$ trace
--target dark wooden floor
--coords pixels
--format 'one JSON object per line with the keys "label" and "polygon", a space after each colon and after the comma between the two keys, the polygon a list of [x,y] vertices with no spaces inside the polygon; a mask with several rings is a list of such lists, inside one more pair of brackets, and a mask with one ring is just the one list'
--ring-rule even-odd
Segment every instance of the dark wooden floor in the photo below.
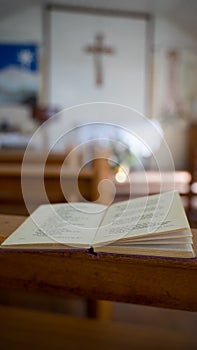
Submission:
{"label": "dark wooden floor", "polygon": [[[196,331],[197,323],[197,312],[193,312],[178,310],[166,309],[154,307],[112,302],[105,302],[110,311],[107,315],[108,320],[115,322],[129,324],[142,327],[153,327],[157,330],[161,329],[166,330],[173,330],[182,334],[185,332],[197,337]],[[49,311],[53,314],[64,314],[69,316],[82,317],[86,317],[87,305],[87,301],[83,299],[53,298],[42,295],[33,296],[30,294],[18,294],[10,292],[3,295],[1,291],[1,304],[9,306],[11,300],[11,305],[28,309],[43,311]]]}

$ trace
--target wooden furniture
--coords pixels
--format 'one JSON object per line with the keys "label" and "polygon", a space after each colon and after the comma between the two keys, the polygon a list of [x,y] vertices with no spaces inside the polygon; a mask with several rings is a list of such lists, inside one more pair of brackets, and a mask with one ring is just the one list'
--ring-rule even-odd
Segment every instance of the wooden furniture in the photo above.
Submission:
{"label": "wooden furniture", "polygon": [[161,173],[157,171],[148,171],[144,172],[140,171],[131,172],[127,181],[123,183],[118,183],[114,178],[114,182],[116,187],[116,194],[117,198],[123,198],[128,199],[130,195],[131,198],[136,197],[143,196],[147,194],[154,194],[166,191],[170,191],[174,190],[178,191],[181,195],[185,195],[189,193],[190,189],[191,176],[188,171],[162,171]]}
{"label": "wooden furniture", "polygon": [[193,124],[191,124],[188,129],[188,167],[191,173],[192,177],[192,182],[197,181],[197,123]]}
{"label": "wooden furniture", "polygon": [[197,197],[197,123],[192,123],[188,129],[188,168],[191,174],[191,183],[189,197],[189,204],[190,216],[193,222],[197,223],[197,203],[196,205]]}
{"label": "wooden furniture", "polygon": [[169,330],[161,329],[154,329],[150,323],[149,327],[127,324],[107,322],[82,318],[74,318],[63,315],[44,312],[20,309],[0,306],[1,327],[0,327],[1,349],[8,349],[33,350],[37,349],[58,350],[66,348],[70,350],[83,349],[91,350],[93,346],[94,350],[117,350],[122,349],[127,350],[136,349],[145,350],[150,349],[155,350],[159,349],[162,350],[166,349],[173,350],[195,350],[197,346],[197,339],[194,333],[184,332],[179,332],[173,329]]}
{"label": "wooden furniture", "polygon": [[[27,250],[11,249],[0,247],[0,292],[10,290],[15,291],[47,293],[47,295],[55,296],[75,296],[100,300],[106,300],[124,302],[178,309],[197,311],[197,281],[196,277],[197,271],[197,258],[189,259],[134,256],[130,256],[114,254],[91,254],[87,251],[73,250],[60,251],[56,250],[36,250],[31,248]],[[0,239],[1,243],[25,218],[16,216],[0,215],[0,222],[1,230]],[[193,230],[194,238],[195,252],[197,253],[197,230]]]}
{"label": "wooden furniture", "polygon": [[[29,205],[29,212],[33,211],[40,203],[45,203],[47,199],[43,192],[42,186],[44,177],[44,184],[48,198],[50,202],[75,201],[83,200],[80,195],[91,202],[99,199],[99,203],[110,204],[113,199],[113,189],[107,181],[102,192],[102,196],[99,198],[98,185],[104,179],[110,180],[115,186],[116,193],[115,200],[123,200],[149,194],[157,193],[161,191],[173,190],[174,188],[184,196],[190,192],[190,185],[191,177],[190,173],[185,171],[167,172],[146,171],[146,173],[135,171],[130,174],[129,181],[122,183],[118,183],[115,179],[110,169],[107,159],[105,159],[106,154],[98,152],[99,157],[94,160],[91,165],[87,166],[80,171],[76,164],[68,164],[62,169],[62,165],[66,157],[67,153],[51,153],[45,160],[41,153],[33,153],[29,158],[23,173],[23,180],[25,180],[25,198]],[[23,159],[24,152],[14,151],[0,151],[0,179],[1,183],[0,202],[0,213],[25,215],[28,214],[25,204],[23,194],[21,188],[21,166]],[[43,176],[43,162],[46,163]],[[60,180],[60,173],[61,175],[61,183]],[[76,176],[79,172],[79,176]]]}
{"label": "wooden furniture", "polygon": [[[7,152],[0,152],[0,180],[1,184],[0,199],[0,213],[26,215],[34,210],[38,205],[49,202],[54,203],[58,202],[87,200],[94,201],[99,198],[98,185],[101,180],[109,178],[109,166],[107,161],[104,157],[96,158],[92,163],[81,170],[79,166],[68,164],[63,165],[66,157],[66,153],[51,153],[46,160],[42,153],[34,153],[33,151],[31,156],[25,164],[25,167],[22,173],[23,189],[23,193],[21,186],[21,169],[24,152],[5,151]],[[110,193],[106,189],[100,201],[107,204],[110,199]],[[26,204],[29,207],[27,212]]]}

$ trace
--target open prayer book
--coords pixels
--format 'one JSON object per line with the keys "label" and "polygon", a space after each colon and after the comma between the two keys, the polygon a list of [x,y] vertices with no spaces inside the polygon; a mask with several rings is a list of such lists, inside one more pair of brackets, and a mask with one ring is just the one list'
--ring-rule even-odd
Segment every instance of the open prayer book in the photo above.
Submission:
{"label": "open prayer book", "polygon": [[147,255],[173,257],[194,257],[192,234],[182,203],[180,196],[177,192],[167,192],[159,194],[143,197],[115,203],[108,207],[103,205],[88,202],[52,204],[42,205],[37,209],[33,213],[21,226],[2,243],[2,247],[25,248],[37,248],[86,249],[92,248],[96,252],[103,252],[125,254]]}

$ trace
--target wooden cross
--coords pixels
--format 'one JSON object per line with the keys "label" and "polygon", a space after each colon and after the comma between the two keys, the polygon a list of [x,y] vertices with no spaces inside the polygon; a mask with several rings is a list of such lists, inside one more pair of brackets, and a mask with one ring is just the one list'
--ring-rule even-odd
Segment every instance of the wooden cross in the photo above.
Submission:
{"label": "wooden cross", "polygon": [[93,54],[94,60],[95,69],[96,73],[96,84],[98,85],[102,85],[103,83],[103,77],[102,58],[102,54],[113,54],[115,50],[111,47],[107,46],[104,46],[103,42],[104,38],[104,35],[100,34],[97,34],[95,38],[95,44],[93,45],[89,45],[85,47],[85,51],[88,53],[89,53]]}

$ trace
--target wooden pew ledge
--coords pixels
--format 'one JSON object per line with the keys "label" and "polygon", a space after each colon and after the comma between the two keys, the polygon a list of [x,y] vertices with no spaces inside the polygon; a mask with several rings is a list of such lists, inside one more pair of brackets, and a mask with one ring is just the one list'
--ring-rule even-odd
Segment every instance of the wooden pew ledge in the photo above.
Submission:
{"label": "wooden pew ledge", "polygon": [[[32,248],[27,250],[0,248],[0,290],[15,290],[35,293],[46,293],[47,295],[64,297],[69,296],[74,296],[97,300],[105,300],[125,302],[184,310],[197,311],[197,281],[196,277],[197,271],[197,257],[193,259],[169,258],[117,255],[119,254],[100,254],[96,255],[90,254],[86,251],[66,250],[62,251],[56,250],[49,251],[45,249],[36,250]],[[0,236],[2,242],[24,219],[24,217],[1,215],[0,220],[1,233]],[[197,230],[194,230],[195,247],[196,246]]]}

